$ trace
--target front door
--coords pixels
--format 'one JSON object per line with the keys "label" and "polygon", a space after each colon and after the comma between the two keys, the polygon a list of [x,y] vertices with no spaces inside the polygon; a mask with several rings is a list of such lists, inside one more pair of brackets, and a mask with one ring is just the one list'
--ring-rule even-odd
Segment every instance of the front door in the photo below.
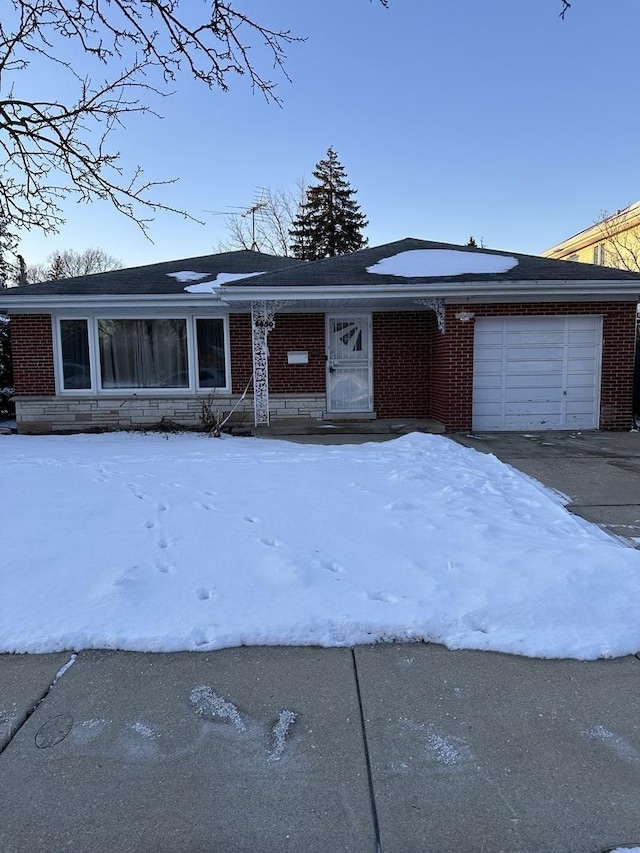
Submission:
{"label": "front door", "polygon": [[371,328],[371,315],[327,315],[327,413],[366,413],[372,411]]}

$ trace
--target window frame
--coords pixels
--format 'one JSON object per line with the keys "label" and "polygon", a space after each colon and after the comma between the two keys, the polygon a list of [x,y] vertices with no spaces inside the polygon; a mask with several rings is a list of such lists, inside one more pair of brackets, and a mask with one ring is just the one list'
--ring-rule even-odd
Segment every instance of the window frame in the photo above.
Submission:
{"label": "window frame", "polygon": [[[204,314],[165,311],[161,312],[121,311],[97,311],[91,314],[84,312],[65,312],[53,316],[54,370],[57,395],[75,397],[130,397],[153,396],[164,397],[207,396],[216,392],[232,394],[229,327],[229,318],[227,314],[208,312]],[[118,388],[102,389],[101,376],[98,325],[99,320],[118,320],[120,319],[159,319],[184,320],[186,324],[186,342],[189,383],[188,387],[177,388],[156,387]],[[86,389],[64,389],[62,349],[61,322],[66,320],[85,320],[88,327],[89,361],[91,387]],[[199,387],[199,372],[196,323],[197,319],[209,319],[222,320],[223,326],[225,365],[225,385],[214,388]]]}

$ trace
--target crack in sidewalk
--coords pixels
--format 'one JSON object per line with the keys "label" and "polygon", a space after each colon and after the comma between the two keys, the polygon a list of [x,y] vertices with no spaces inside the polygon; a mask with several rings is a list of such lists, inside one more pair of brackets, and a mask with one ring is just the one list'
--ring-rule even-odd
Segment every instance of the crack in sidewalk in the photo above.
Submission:
{"label": "crack in sidewalk", "polygon": [[42,703],[47,697],[53,688],[61,679],[67,671],[75,662],[78,656],[77,653],[73,653],[69,659],[57,672],[51,682],[37,699],[31,707],[17,717],[15,723],[15,728],[10,729],[6,743],[0,745],[0,757],[7,748],[19,732]]}

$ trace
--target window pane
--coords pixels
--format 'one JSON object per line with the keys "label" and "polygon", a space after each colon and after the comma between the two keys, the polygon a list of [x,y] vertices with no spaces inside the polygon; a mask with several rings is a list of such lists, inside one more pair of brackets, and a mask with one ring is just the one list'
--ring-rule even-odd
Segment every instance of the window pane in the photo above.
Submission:
{"label": "window pane", "polygon": [[90,362],[88,336],[88,324],[85,319],[79,320],[60,320],[61,349],[63,366],[63,386],[65,390],[91,389]]}
{"label": "window pane", "polygon": [[225,351],[224,342],[224,325],[222,319],[196,319],[199,384],[200,388],[226,387]]}
{"label": "window pane", "polygon": [[106,389],[117,388],[183,388],[189,387],[186,326],[186,320],[168,319],[152,319],[114,320],[107,319],[98,321],[98,326],[102,387]]}

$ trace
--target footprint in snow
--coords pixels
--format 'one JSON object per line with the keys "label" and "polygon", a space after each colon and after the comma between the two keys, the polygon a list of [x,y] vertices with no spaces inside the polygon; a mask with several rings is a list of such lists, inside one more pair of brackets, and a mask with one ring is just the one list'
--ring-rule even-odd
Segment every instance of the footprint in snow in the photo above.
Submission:
{"label": "footprint in snow", "polygon": [[164,550],[168,548],[170,544],[169,540],[163,537],[158,541],[157,545],[159,548]]}
{"label": "footprint in snow", "polygon": [[318,563],[321,568],[325,570],[335,574],[344,572],[344,569],[337,563],[327,558],[321,557],[323,558],[319,558]]}
{"label": "footprint in snow", "polygon": [[264,545],[270,547],[278,547],[282,544],[277,538],[271,538],[265,537],[260,539],[260,542]]}
{"label": "footprint in snow", "polygon": [[163,503],[159,503],[157,507],[157,508],[159,512],[163,512],[168,511],[169,507],[167,504]]}
{"label": "footprint in snow", "polygon": [[406,501],[398,500],[400,501],[394,501],[386,505],[385,505],[384,509],[390,511],[398,512],[411,511],[416,509],[416,505],[410,502]]}
{"label": "footprint in snow", "polygon": [[196,597],[200,600],[205,601],[214,600],[217,598],[217,594],[216,590],[210,588],[200,587],[195,590]]}
{"label": "footprint in snow", "polygon": [[400,598],[380,590],[375,590],[371,591],[367,591],[366,594],[369,600],[383,602],[383,603],[396,604],[400,602]]}
{"label": "footprint in snow", "polygon": [[144,500],[146,496],[141,491],[138,485],[131,483],[127,483],[126,486],[136,498],[140,500]]}
{"label": "footprint in snow", "polygon": [[260,517],[255,516],[247,515],[243,517],[243,520],[249,523],[257,523],[261,521]]}
{"label": "footprint in snow", "polygon": [[153,520],[147,520],[144,525],[146,529],[150,530],[154,529],[157,525],[157,523]]}

